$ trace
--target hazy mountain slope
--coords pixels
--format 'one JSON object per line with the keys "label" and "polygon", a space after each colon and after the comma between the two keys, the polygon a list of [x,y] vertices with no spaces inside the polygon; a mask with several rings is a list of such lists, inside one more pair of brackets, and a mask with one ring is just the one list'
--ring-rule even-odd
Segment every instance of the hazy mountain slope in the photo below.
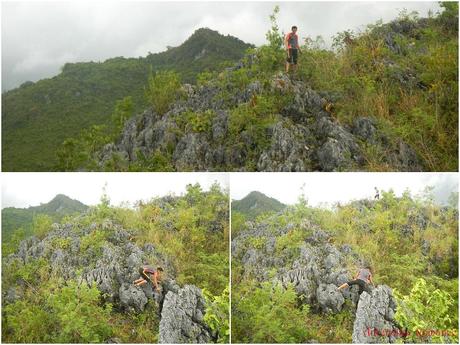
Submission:
{"label": "hazy mountain slope", "polygon": [[115,101],[132,95],[136,112],[145,108],[144,87],[150,70],[172,69],[183,75],[183,82],[193,82],[198,72],[206,70],[213,70],[225,63],[235,61],[242,57],[245,50],[251,46],[234,37],[221,35],[217,32],[207,29],[199,29],[186,41],[181,45],[164,52],[137,58],[127,58],[119,57],[100,62],[68,63],[64,65],[60,74],[52,78],[41,80],[35,83],[27,82],[20,87],[2,94],[2,146],[3,150],[2,167],[3,171],[50,171],[54,166],[56,149],[66,138],[76,136],[83,129],[91,125],[110,123]]}
{"label": "hazy mountain slope", "polygon": [[63,216],[78,213],[83,213],[89,207],[78,201],[61,194],[59,194],[49,202],[38,206],[34,206],[27,208],[18,208],[10,207],[2,209],[2,238],[6,241],[11,235],[13,231],[19,228],[23,228],[28,233],[30,232],[34,215],[43,214],[50,216],[55,221],[60,221]]}

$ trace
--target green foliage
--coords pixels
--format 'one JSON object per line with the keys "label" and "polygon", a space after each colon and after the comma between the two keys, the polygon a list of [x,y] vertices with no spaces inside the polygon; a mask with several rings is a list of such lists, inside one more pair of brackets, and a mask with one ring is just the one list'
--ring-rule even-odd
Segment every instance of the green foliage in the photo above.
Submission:
{"label": "green foliage", "polygon": [[232,316],[232,341],[236,342],[253,343],[301,343],[307,341],[309,337],[308,321],[309,309],[308,305],[303,305],[299,308],[296,293],[294,289],[290,284],[286,289],[279,285],[273,286],[269,281],[261,284],[261,288],[247,287],[241,292],[232,293]]}
{"label": "green foliage", "polygon": [[172,154],[163,154],[160,150],[156,150],[154,153],[149,156],[144,155],[143,153],[139,151],[136,153],[137,161],[130,164],[128,170],[131,171],[140,171],[138,172],[147,171],[154,171],[163,172],[174,171],[174,168],[171,163],[172,158]]}
{"label": "green foliage", "polygon": [[116,102],[115,110],[112,116],[112,123],[114,126],[114,137],[118,136],[120,132],[123,128],[125,123],[129,118],[133,116],[134,106],[132,97],[128,96],[123,99]]}
{"label": "green foliage", "polygon": [[7,315],[3,329],[7,328],[8,332],[5,336],[3,340],[6,342],[29,343],[46,343],[51,342],[52,338],[50,334],[52,330],[53,318],[51,314],[40,306],[32,304],[28,301],[20,300],[5,307],[3,312]]}
{"label": "green foliage", "polygon": [[51,229],[51,224],[52,226],[53,221],[51,217],[45,214],[39,214],[33,217],[33,224],[32,226],[34,235],[41,239],[43,239],[46,235]]}
{"label": "green foliage", "polygon": [[249,246],[251,247],[259,250],[265,247],[266,243],[266,241],[264,237],[251,237],[253,238],[249,238],[248,243],[249,241]]}
{"label": "green foliage", "polygon": [[217,333],[218,339],[218,343],[229,343],[230,334],[229,323],[229,289],[227,286],[223,291],[221,295],[217,296],[214,296],[204,289],[203,291],[207,304],[206,309],[206,313],[203,319],[206,324],[210,327],[212,331]]}
{"label": "green foliage", "polygon": [[[397,291],[393,291],[397,299],[398,307],[395,315],[395,319],[403,329],[407,329],[408,333],[408,340],[411,342],[421,342],[432,341],[442,343],[446,341],[458,343],[458,325],[451,317],[449,313],[450,309],[454,302],[453,298],[446,292],[429,286],[423,278],[419,278],[415,283],[411,290],[409,295],[403,296]],[[434,330],[434,334],[430,333]]]}
{"label": "green foliage", "polygon": [[4,310],[5,318],[4,323],[7,342],[24,342],[35,343],[39,342],[62,343],[94,343],[106,341],[112,335],[112,328],[109,323],[111,308],[110,304],[106,304],[104,308],[100,306],[100,292],[94,287],[89,287],[85,284],[77,285],[74,281],[69,281],[67,286],[59,288],[53,286],[49,288],[46,286],[37,291],[26,300],[19,300],[6,306]]}
{"label": "green foliage", "polygon": [[5,257],[17,251],[18,248],[21,241],[25,239],[27,235],[25,230],[23,228],[19,228],[15,230],[14,230],[11,235],[9,234],[10,238],[8,241],[6,238],[2,238],[2,256]]}
{"label": "green foliage", "polygon": [[109,323],[111,308],[111,304],[106,304],[103,308],[99,306],[100,292],[95,286],[89,287],[85,284],[78,285],[70,280],[69,284],[61,289],[58,294],[51,294],[48,299],[48,303],[55,313],[56,320],[61,325],[59,335],[56,340],[62,343],[72,343],[76,342],[91,343],[101,342],[110,337],[113,331]]}
{"label": "green foliage", "polygon": [[[206,321],[223,343],[228,342],[228,320],[229,228],[228,191],[224,191],[215,183],[208,191],[204,191],[199,184],[188,185],[184,195],[167,198],[156,198],[146,203],[140,202],[136,208],[112,206],[104,188],[99,204],[77,217],[67,217],[65,221],[72,225],[74,231],[80,235],[79,256],[85,259],[85,268],[75,263],[75,281],[62,278],[68,276],[45,260],[57,249],[72,251],[70,238],[53,237],[40,259],[24,262],[19,259],[8,260],[8,265],[2,265],[2,289],[14,292],[17,299],[13,302],[2,299],[2,338],[3,342],[90,343],[103,343],[114,337],[126,343],[146,343],[158,341],[159,321],[158,305],[151,299],[142,313],[130,313],[126,311],[112,309],[111,305],[95,286],[89,287],[79,279],[84,269],[91,269],[100,258],[101,251],[104,246],[113,246],[107,240],[118,224],[131,231],[129,240],[141,246],[146,243],[154,244],[156,251],[154,258],[144,258],[156,264],[159,258],[168,258],[165,272],[166,278],[174,278],[181,284],[194,284],[208,292],[209,301]],[[18,244],[22,231],[17,231],[18,240],[11,241],[11,252],[16,250],[12,244]]]}
{"label": "green foliage", "polygon": [[53,238],[52,244],[53,248],[61,249],[65,250],[69,248],[70,246],[70,239],[68,238],[55,238],[54,240]]}
{"label": "green foliage", "polygon": [[92,253],[96,254],[96,255],[101,253],[102,249],[106,244],[106,234],[107,233],[102,230],[97,230],[93,231],[87,235],[82,237],[80,243],[80,252],[83,253],[87,252],[88,249],[91,248]]}
{"label": "green foliage", "polygon": [[186,186],[187,193],[176,200],[174,198],[168,203],[154,199],[147,203],[142,203],[137,210],[117,210],[114,216],[125,228],[138,229],[135,239],[138,244],[151,243],[161,252],[172,260],[174,266],[177,271],[177,281],[183,284],[193,284],[206,289],[214,295],[220,295],[228,285],[229,262],[228,257],[228,238],[229,234],[228,213],[228,194],[216,184],[206,192],[201,189],[200,184]]}
{"label": "green foliage", "polygon": [[232,204],[231,221],[232,237],[236,237],[244,228],[244,227],[246,220],[246,216],[242,213],[233,209],[233,202]]}
{"label": "green foliage", "polygon": [[275,247],[276,253],[280,254],[283,250],[292,251],[296,249],[299,248],[304,239],[305,235],[301,230],[299,230],[295,229],[290,231],[284,235],[282,236],[277,237]]}
{"label": "green foliage", "polygon": [[146,97],[148,101],[154,108],[158,114],[162,115],[168,111],[170,106],[180,95],[180,82],[179,75],[172,71],[159,71],[154,74],[150,73],[148,80],[148,86],[145,92]]}
{"label": "green foliage", "polygon": [[188,111],[184,113],[179,114],[176,119],[176,122],[181,130],[184,132],[192,131],[198,133],[210,133],[212,126],[212,121],[215,116],[215,112],[211,110],[206,110],[206,111],[199,113]]}

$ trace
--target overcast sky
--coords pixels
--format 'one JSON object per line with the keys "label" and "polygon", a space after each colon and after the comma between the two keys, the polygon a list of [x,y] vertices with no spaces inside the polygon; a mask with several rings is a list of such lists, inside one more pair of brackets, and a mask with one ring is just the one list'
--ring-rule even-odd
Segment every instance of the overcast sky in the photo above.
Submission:
{"label": "overcast sky", "polygon": [[139,200],[146,201],[157,196],[162,196],[172,193],[179,195],[185,192],[185,185],[199,183],[204,190],[208,190],[211,185],[216,181],[226,190],[229,184],[228,174],[222,173],[2,173],[2,208],[11,206],[23,208],[49,202],[56,194],[64,194],[71,198],[78,200],[87,205],[94,205],[98,203],[105,183],[107,183],[107,193],[113,205],[118,205],[123,202],[133,203]]}
{"label": "overcast sky", "polygon": [[347,201],[365,198],[373,198],[375,194],[374,187],[383,190],[393,189],[399,197],[407,187],[413,195],[423,192],[426,186],[433,186],[436,200],[444,205],[451,193],[458,191],[458,178],[456,173],[257,173],[232,173],[230,178],[231,194],[231,199],[240,200],[252,191],[259,191],[286,204],[295,204],[301,193],[301,188],[305,183],[305,193],[310,205],[317,206],[321,203],[347,202]]}
{"label": "overcast sky", "polygon": [[292,25],[298,25],[300,37],[322,35],[328,43],[331,37],[338,32],[349,29],[357,30],[380,19],[386,22],[394,19],[403,8],[418,11],[421,16],[426,16],[430,8],[435,12],[439,10],[437,2],[281,2],[178,2],[90,1],[74,1],[44,2],[2,1],[2,91],[13,88],[28,80],[35,81],[58,74],[65,62],[99,61],[118,56],[133,57],[146,56],[149,51],[154,53],[166,50],[166,46],[178,46],[198,28],[207,27],[257,45],[263,44],[269,25],[268,17],[276,4],[280,4],[279,26],[286,33]]}

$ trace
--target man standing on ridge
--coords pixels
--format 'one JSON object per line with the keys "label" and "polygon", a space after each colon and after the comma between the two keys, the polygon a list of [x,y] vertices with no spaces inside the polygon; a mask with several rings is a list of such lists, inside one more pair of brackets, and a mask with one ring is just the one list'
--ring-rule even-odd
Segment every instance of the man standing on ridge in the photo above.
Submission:
{"label": "man standing on ridge", "polygon": [[297,26],[292,26],[291,32],[286,35],[284,41],[285,48],[287,53],[286,68],[286,73],[288,73],[291,65],[294,72],[297,70],[297,65],[298,55],[300,52],[300,47],[298,43]]}

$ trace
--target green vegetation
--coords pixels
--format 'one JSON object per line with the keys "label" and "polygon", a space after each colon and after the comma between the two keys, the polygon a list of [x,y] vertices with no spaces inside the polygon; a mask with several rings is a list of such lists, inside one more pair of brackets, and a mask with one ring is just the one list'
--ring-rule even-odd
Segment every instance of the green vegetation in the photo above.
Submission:
{"label": "green vegetation", "polygon": [[[261,215],[254,222],[276,235],[273,256],[284,263],[284,267],[274,267],[269,273],[269,281],[260,283],[252,272],[245,271],[240,258],[248,250],[265,248],[266,237],[252,236],[244,237],[242,253],[232,259],[232,338],[234,342],[303,342],[314,339],[318,342],[351,342],[355,307],[348,302],[339,314],[321,314],[312,305],[307,313],[303,311],[304,303],[300,294],[281,312],[271,313],[270,309],[277,291],[271,279],[277,276],[277,271],[290,266],[299,254],[298,249],[312,233],[312,229],[320,229],[328,232],[331,236],[328,242],[338,247],[347,245],[373,267],[374,280],[377,285],[386,284],[394,290],[398,305],[395,318],[403,330],[407,328],[411,333],[410,341],[425,342],[429,337],[422,330],[449,331],[450,342],[458,342],[458,224],[457,192],[452,194],[450,206],[442,206],[433,201],[432,189],[428,187],[422,195],[414,196],[407,191],[400,197],[396,197],[393,191],[381,191],[381,199],[354,201],[344,205],[337,204],[332,207],[311,207],[304,198],[300,198],[297,204],[287,207],[282,213]],[[238,228],[237,236],[247,229],[238,212],[234,219],[232,214],[232,230],[234,222]],[[280,236],[276,231],[289,224],[291,230]],[[344,261],[344,267],[354,274],[356,266]],[[432,334],[431,341],[444,342],[439,333]],[[284,336],[282,325],[295,327]],[[295,324],[303,325],[303,333],[298,333]]]}
{"label": "green vegetation", "polygon": [[151,74],[148,80],[148,90],[146,90],[146,97],[157,113],[161,115],[165,113],[169,110],[169,106],[174,102],[179,95],[180,83],[179,76],[175,73],[171,71],[160,71],[155,73],[155,75]]}
{"label": "green vegetation", "polygon": [[[164,52],[137,58],[128,58],[118,57],[99,62],[68,63],[64,65],[60,74],[54,77],[36,82],[26,82],[21,87],[2,93],[2,167],[4,171],[49,171],[54,169],[57,162],[55,149],[66,139],[78,137],[83,130],[89,130],[94,126],[109,126],[111,122],[110,114],[116,101],[128,97],[132,98],[132,113],[139,113],[147,107],[148,103],[144,96],[144,89],[148,81],[149,71],[175,70],[184,82],[195,83],[197,74],[204,71],[214,71],[224,64],[236,61],[242,57],[245,50],[251,46],[234,37],[221,35],[209,29],[199,29],[186,41],[180,46],[171,48]],[[74,145],[68,142],[67,146]]]}
{"label": "green vegetation", "polygon": [[258,289],[252,282],[247,282],[240,287],[234,287],[235,292],[232,292],[232,310],[236,310],[232,314],[232,336],[233,342],[256,343],[299,343],[308,341],[310,335],[307,327],[309,311],[309,307],[305,304],[299,307],[297,297],[293,287],[289,286],[285,289],[279,285],[273,286],[270,282],[263,283]]}
{"label": "green vegetation", "polygon": [[229,321],[230,310],[229,307],[229,287],[226,287],[220,296],[212,296],[207,290],[203,290],[208,305],[206,309],[206,313],[204,317],[204,321],[208,324],[212,331],[218,333],[218,343],[229,343],[230,336]]}
{"label": "green vegetation", "polygon": [[[131,231],[130,241],[140,246],[151,242],[160,257],[166,257],[172,266],[166,273],[167,277],[176,279],[179,284],[193,284],[204,290],[208,303],[205,321],[216,333],[220,342],[228,342],[228,317],[229,301],[228,278],[229,271],[228,248],[228,193],[215,184],[206,192],[197,184],[188,186],[185,195],[155,198],[148,202],[141,202],[134,208],[111,206],[108,198],[104,193],[99,204],[78,217],[69,217],[65,220],[80,237],[79,257],[88,259],[91,267],[98,261],[103,246],[113,246],[106,241],[120,226]],[[14,301],[2,300],[2,342],[95,343],[107,342],[111,338],[119,338],[122,342],[137,343],[150,343],[158,341],[158,307],[152,299],[142,313],[132,313],[118,309],[115,301],[111,301],[94,286],[77,283],[84,266],[72,267],[76,274],[75,278],[65,280],[63,272],[54,269],[46,257],[24,263],[19,259],[14,259],[7,266],[4,261],[9,253],[3,251],[2,284],[4,291],[14,291],[17,295]],[[50,242],[50,255],[55,251],[65,249],[70,250],[70,238],[56,237]],[[41,215],[34,224],[33,230],[43,234],[48,227],[42,226],[48,218]]]}
{"label": "green vegetation", "polygon": [[409,333],[408,340],[412,342],[424,342],[430,339],[435,342],[444,343],[447,338],[452,342],[458,342],[458,330],[449,313],[450,309],[454,304],[452,296],[447,292],[433,287],[429,288],[425,280],[421,277],[414,285],[408,296],[401,296],[395,291],[396,296],[398,296],[398,303],[399,307],[395,315],[395,320]]}
{"label": "green vegetation", "polygon": [[[419,18],[417,12],[409,13],[402,11],[394,26],[380,22],[370,25],[361,33],[348,32],[339,33],[335,38],[335,52],[321,49],[322,38],[306,40],[302,55],[299,59],[299,73],[301,78],[308,81],[315,90],[336,93],[342,95],[334,105],[336,118],[343,123],[351,123],[356,116],[365,115],[374,117],[379,122],[379,127],[392,137],[400,137],[413,147],[422,158],[426,169],[432,171],[458,171],[458,3],[442,2],[442,13],[426,18]],[[375,152],[371,144],[367,144],[367,153],[368,169],[374,171],[390,171],[395,169],[384,164],[381,157],[385,156],[386,152]],[[393,28],[399,26],[399,32],[393,33]]]}

